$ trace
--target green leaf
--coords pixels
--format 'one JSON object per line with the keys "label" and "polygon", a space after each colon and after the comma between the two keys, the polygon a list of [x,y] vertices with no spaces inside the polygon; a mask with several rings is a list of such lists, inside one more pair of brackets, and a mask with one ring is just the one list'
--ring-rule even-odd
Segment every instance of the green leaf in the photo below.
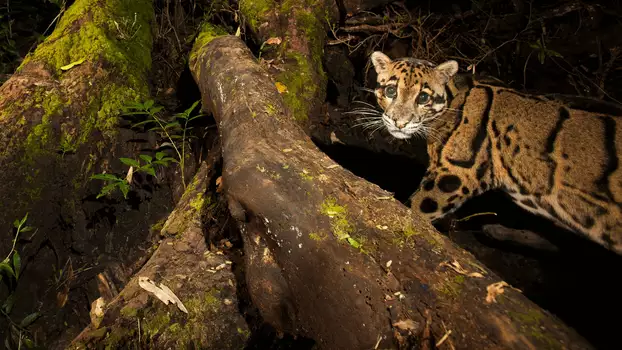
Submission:
{"label": "green leaf", "polygon": [[133,127],[136,127],[144,125],[150,123],[155,123],[155,121],[151,119],[147,119],[149,120],[145,120],[137,123],[132,124]]}
{"label": "green leaf", "polygon": [[73,62],[67,65],[60,67],[61,70],[66,71],[74,67],[74,66],[82,64],[85,60],[83,57],[82,59]]}
{"label": "green leaf", "polygon": [[198,100],[194,102],[189,108],[184,111],[185,114],[188,115],[192,112],[192,111],[200,102],[200,100]]}
{"label": "green leaf", "polygon": [[20,226],[23,226],[27,219],[28,215],[28,214],[27,212],[20,222]]}
{"label": "green leaf", "polygon": [[2,310],[3,310],[5,314],[10,314],[17,298],[15,293],[11,293],[4,302],[2,306]]}
{"label": "green leaf", "polygon": [[148,155],[142,154],[138,156],[142,159],[147,163],[151,163],[153,159],[154,158]]}
{"label": "green leaf", "polygon": [[20,323],[20,327],[25,328],[27,327],[36,321],[41,315],[40,313],[36,312],[33,313],[25,317]]}
{"label": "green leaf", "polygon": [[144,105],[144,109],[148,109],[154,105],[154,100],[149,100],[145,102],[144,101],[143,107]]}
{"label": "green leaf", "polygon": [[137,168],[140,167],[140,163],[136,160],[129,158],[124,158],[122,157],[118,159],[124,164],[129,166],[133,166]]}
{"label": "green leaf", "polygon": [[359,248],[361,247],[361,244],[356,240],[350,237],[347,237],[346,239],[349,244],[353,247],[358,249]]}
{"label": "green leaf", "polygon": [[129,185],[125,180],[124,182],[120,182],[119,181],[118,186],[123,195],[126,200],[129,192]]}
{"label": "green leaf", "polygon": [[204,114],[199,114],[195,116],[194,116],[187,120],[189,121],[189,122],[193,120],[198,118],[203,117],[206,115]]}
{"label": "green leaf", "polygon": [[157,152],[155,156],[157,160],[159,160],[163,159],[163,158],[166,154],[166,152]]}
{"label": "green leaf", "polygon": [[20,232],[28,232],[33,230],[33,227],[29,226],[24,226],[26,227],[22,227],[20,230]]}
{"label": "green leaf", "polygon": [[13,256],[13,267],[15,274],[17,280],[19,277],[21,266],[21,260],[20,256],[17,251],[14,251]]}
{"label": "green leaf", "polygon": [[15,278],[15,274],[12,267],[5,261],[1,262],[0,263],[0,272],[4,272],[9,276],[11,276]]}
{"label": "green leaf", "polygon": [[34,348],[35,346],[34,342],[30,339],[28,337],[24,337],[26,338],[23,338],[23,342],[26,347],[30,349]]}
{"label": "green leaf", "polygon": [[113,182],[115,183],[111,183],[103,187],[100,192],[97,196],[96,198],[98,199],[109,194],[118,186],[124,182]]}
{"label": "green leaf", "polygon": [[167,129],[180,126],[179,122],[175,121],[176,122],[172,122],[165,125],[164,128]]}
{"label": "green leaf", "polygon": [[152,115],[157,113],[161,111],[164,108],[161,106],[157,106],[159,107],[155,107],[150,110],[150,114],[152,114]]}
{"label": "green leaf", "polygon": [[108,181],[118,181],[123,180],[112,174],[107,174],[101,173],[103,174],[95,174],[91,176],[91,179],[96,179]]}
{"label": "green leaf", "polygon": [[20,224],[20,223],[19,219],[16,219],[13,224],[15,228],[18,228]]}
{"label": "green leaf", "polygon": [[155,171],[151,165],[143,167],[139,170],[146,172],[146,173],[155,177],[156,175]]}
{"label": "green leaf", "polygon": [[149,116],[149,114],[147,112],[143,111],[138,111],[134,112],[124,112],[123,114],[124,116],[137,115],[144,115]]}

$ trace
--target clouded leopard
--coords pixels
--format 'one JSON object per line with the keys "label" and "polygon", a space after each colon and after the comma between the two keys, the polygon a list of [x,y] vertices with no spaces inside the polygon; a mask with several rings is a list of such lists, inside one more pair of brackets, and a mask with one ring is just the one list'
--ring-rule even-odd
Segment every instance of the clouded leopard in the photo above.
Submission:
{"label": "clouded leopard", "polygon": [[457,209],[469,198],[497,188],[506,193],[520,206],[528,211],[547,218],[562,227],[583,235],[617,253],[622,255],[622,169],[618,155],[622,155],[622,125],[617,113],[599,113],[573,105],[570,101],[555,97],[524,94],[506,87],[498,81],[477,80],[474,76],[458,74],[458,63],[450,60],[437,66],[427,61],[410,58],[391,59],[381,52],[374,52],[370,58],[377,73],[376,99],[383,112],[381,121],[392,136],[399,139],[407,139],[416,136],[426,137],[429,165],[417,191],[411,196],[411,207],[433,221]]}

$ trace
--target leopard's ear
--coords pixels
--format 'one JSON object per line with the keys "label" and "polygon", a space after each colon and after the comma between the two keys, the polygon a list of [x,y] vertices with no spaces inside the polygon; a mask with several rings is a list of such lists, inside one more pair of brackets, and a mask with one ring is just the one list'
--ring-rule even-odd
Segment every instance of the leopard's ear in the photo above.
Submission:
{"label": "leopard's ear", "polygon": [[386,70],[387,70],[389,65],[392,61],[388,56],[383,53],[379,51],[374,51],[371,56],[371,60],[374,66],[376,73],[380,73]]}
{"label": "leopard's ear", "polygon": [[454,60],[451,60],[444,62],[434,68],[437,75],[441,80],[444,85],[457,73],[459,68],[458,63]]}

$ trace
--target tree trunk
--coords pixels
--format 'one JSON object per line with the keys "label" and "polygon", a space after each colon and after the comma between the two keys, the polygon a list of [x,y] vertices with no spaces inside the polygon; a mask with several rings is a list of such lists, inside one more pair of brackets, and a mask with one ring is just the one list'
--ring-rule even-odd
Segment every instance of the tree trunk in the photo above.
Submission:
{"label": "tree trunk", "polygon": [[321,348],[343,349],[395,348],[416,345],[425,348],[493,349],[590,348],[589,344],[574,331],[509,286],[505,286],[499,278],[406,207],[391,198],[390,194],[345,170],[319,151],[303,131],[292,120],[290,112],[266,71],[260,67],[245,44],[237,37],[225,36],[214,39],[205,45],[195,45],[190,63],[192,71],[202,93],[203,106],[214,114],[220,128],[224,163],[222,181],[231,214],[236,220],[243,235],[246,260],[246,278],[252,300],[267,321],[281,331],[314,339]]}
{"label": "tree trunk", "polygon": [[[239,7],[247,25],[261,47],[261,57],[270,62],[271,70],[275,76],[275,82],[281,87],[285,103],[292,112],[291,116],[302,126],[306,128],[310,125],[308,116],[318,114],[324,101],[326,86],[326,77],[322,65],[323,49],[326,36],[327,16],[328,11],[336,10],[335,2],[326,0],[286,1],[281,2],[273,0],[241,0]],[[269,41],[270,37],[278,40],[273,42]]]}
{"label": "tree trunk", "polygon": [[[132,156],[146,143],[131,142],[147,136],[119,129],[118,116],[120,107],[126,103],[144,101],[149,97],[147,77],[151,64],[151,26],[154,16],[151,0],[76,0],[63,14],[53,32],[33,53],[29,54],[13,76],[0,87],[0,184],[0,231],[4,232],[0,245],[0,251],[9,252],[12,238],[9,234],[13,221],[29,213],[27,224],[37,230],[20,238],[33,238],[30,244],[17,246],[22,256],[22,273],[15,293],[17,297],[14,312],[18,318],[33,312],[38,305],[43,316],[33,327],[46,327],[49,335],[55,331],[71,333],[63,324],[64,320],[86,315],[81,303],[72,306],[72,297],[61,293],[72,293],[75,285],[83,285],[104,268],[109,268],[117,284],[124,284],[132,271],[132,266],[120,264],[143,254],[140,245],[150,244],[146,239],[151,224],[167,213],[167,204],[172,202],[170,192],[162,191],[150,193],[131,191],[129,202],[115,197],[98,200],[94,198],[104,184],[100,181],[90,181],[90,176],[95,173],[125,169],[117,158]],[[70,301],[56,306],[57,297]],[[73,266],[76,275],[68,276],[66,271]],[[54,278],[61,278],[64,282],[61,287]],[[46,344],[46,339],[39,337],[39,341]],[[77,297],[85,299],[80,291]]]}
{"label": "tree trunk", "polygon": [[[162,234],[173,235],[163,240],[151,258],[118,295],[106,306],[103,317],[85,329],[71,344],[70,349],[99,348],[124,349],[184,349],[189,348],[212,349],[241,349],[251,332],[239,311],[235,280],[230,263],[224,256],[209,251],[205,244],[202,219],[213,209],[212,198],[205,192],[215,173],[214,166],[220,157],[220,149],[216,148],[208,157],[208,163],[203,163],[182,198],[162,229]],[[140,287],[138,280],[145,277],[169,287],[181,301],[187,310],[187,315],[174,304],[166,305],[150,293]]]}

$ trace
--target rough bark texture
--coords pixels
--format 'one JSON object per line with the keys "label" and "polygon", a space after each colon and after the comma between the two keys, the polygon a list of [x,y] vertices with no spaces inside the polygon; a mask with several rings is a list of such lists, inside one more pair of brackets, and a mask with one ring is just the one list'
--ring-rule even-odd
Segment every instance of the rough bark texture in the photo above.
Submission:
{"label": "rough bark texture", "polygon": [[326,36],[327,14],[332,10],[336,9],[335,3],[328,0],[307,0],[303,1],[289,0],[280,2],[273,0],[241,0],[240,5],[240,10],[251,32],[257,41],[261,45],[271,38],[279,38],[283,41],[278,44],[264,44],[262,51],[262,57],[270,62],[275,79],[284,88],[283,97],[285,103],[291,111],[291,116],[301,125],[305,127],[309,126],[308,116],[318,114],[325,99],[326,79],[322,64],[323,50]]}
{"label": "rough bark texture", "polygon": [[[583,349],[591,347],[575,332],[509,286],[499,294],[492,293],[500,279],[407,208],[391,198],[388,193],[345,170],[319,151],[292,119],[267,72],[258,65],[243,42],[238,37],[224,36],[213,40],[204,46],[196,45],[191,69],[202,93],[203,107],[211,110],[217,120],[222,137],[224,165],[222,177],[232,216],[237,220],[245,239],[246,277],[252,301],[259,307],[263,317],[279,329],[314,339],[322,349],[361,349],[397,347],[413,343],[429,348],[442,341],[441,347],[464,349],[533,349],[556,348]],[[404,337],[409,331],[415,337]]]}
{"label": "rough bark texture", "polygon": [[[235,279],[230,264],[225,257],[207,249],[202,228],[202,216],[209,207],[210,197],[206,197],[206,188],[214,174],[212,166],[220,156],[219,149],[209,157],[209,164],[203,163],[176,208],[171,214],[162,230],[163,235],[175,234],[163,240],[154,254],[141,270],[135,275],[122,292],[105,307],[105,313],[100,325],[90,324],[71,344],[70,349],[100,348],[121,349],[137,348],[162,349],[239,349],[243,347],[250,333],[248,326],[238,311]],[[188,315],[179,310],[176,305],[166,305],[150,293],[142,289],[138,283],[138,277],[147,277],[154,282],[166,285],[174,292],[188,310]]]}
{"label": "rough bark texture", "polygon": [[[77,0],[64,12],[53,33],[27,57],[14,75],[0,87],[0,176],[0,213],[0,251],[9,252],[12,237],[10,233],[13,221],[30,212],[28,224],[37,230],[30,244],[18,247],[24,263],[16,293],[18,297],[14,311],[18,317],[38,310],[44,315],[33,327],[43,326],[61,332],[71,333],[63,323],[63,317],[75,319],[76,315],[84,317],[89,311],[70,302],[56,307],[59,289],[71,294],[76,285],[84,285],[103,268],[109,268],[117,284],[124,284],[134,268],[118,262],[143,253],[138,245],[144,243],[149,226],[168,211],[168,203],[172,204],[170,192],[131,192],[127,202],[117,197],[96,200],[95,196],[104,184],[89,179],[92,174],[106,171],[128,169],[119,162],[118,157],[132,157],[149,143],[146,136],[118,128],[118,113],[123,103],[147,101],[149,92],[146,78],[151,64],[151,24],[154,16],[151,0]],[[71,264],[76,273],[71,279],[64,273]],[[165,201],[157,205],[146,203],[148,199]],[[55,278],[67,278],[61,289]],[[46,339],[39,335],[37,340],[46,344]]]}

